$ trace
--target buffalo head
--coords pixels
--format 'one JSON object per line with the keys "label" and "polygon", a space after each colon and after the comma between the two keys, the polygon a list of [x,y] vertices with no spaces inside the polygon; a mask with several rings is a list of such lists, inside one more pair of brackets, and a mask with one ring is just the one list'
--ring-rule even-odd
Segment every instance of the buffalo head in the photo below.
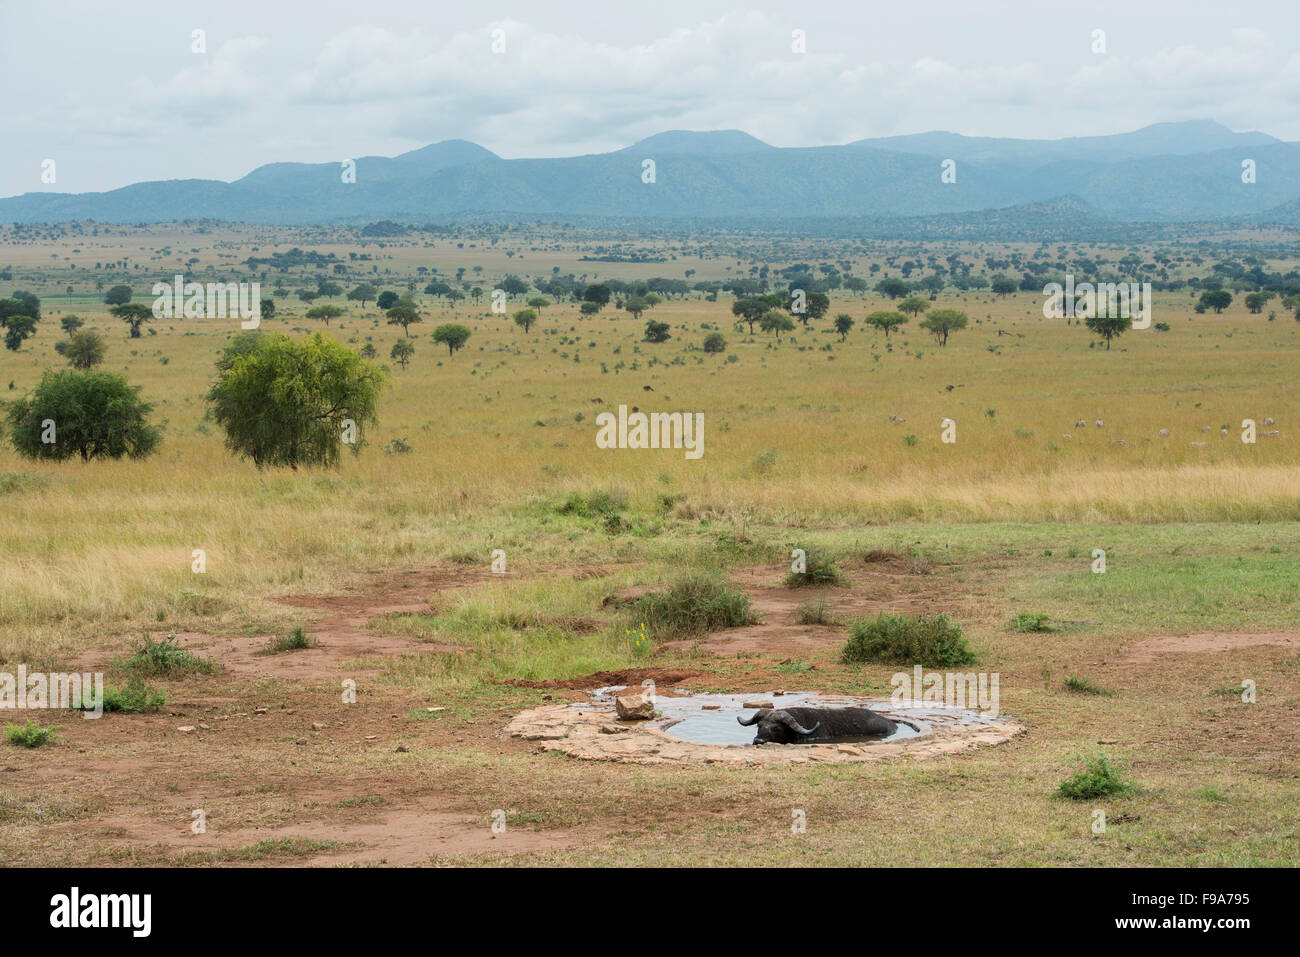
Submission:
{"label": "buffalo head", "polygon": [[763,708],[748,716],[738,716],[737,721],[744,726],[758,724],[753,744],[757,745],[765,743],[796,743],[813,734],[820,726],[820,722],[815,722],[811,728],[803,727],[794,716],[785,711]]}

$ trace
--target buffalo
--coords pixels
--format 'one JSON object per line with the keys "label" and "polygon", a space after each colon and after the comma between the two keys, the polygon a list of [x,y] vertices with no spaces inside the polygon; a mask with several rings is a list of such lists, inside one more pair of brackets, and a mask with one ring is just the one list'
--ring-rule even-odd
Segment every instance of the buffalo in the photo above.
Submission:
{"label": "buffalo", "polygon": [[897,723],[865,707],[845,708],[816,708],[795,707],[778,710],[763,708],[748,716],[738,716],[737,720],[742,726],[758,725],[753,744],[822,742],[848,738],[887,737],[896,731]]}

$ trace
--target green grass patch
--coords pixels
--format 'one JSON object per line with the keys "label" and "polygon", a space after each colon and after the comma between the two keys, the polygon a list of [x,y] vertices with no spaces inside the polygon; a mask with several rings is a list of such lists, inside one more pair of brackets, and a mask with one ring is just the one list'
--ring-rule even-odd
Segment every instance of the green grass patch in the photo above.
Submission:
{"label": "green grass patch", "polygon": [[712,630],[754,624],[757,619],[751,608],[748,596],[731,586],[719,575],[700,573],[681,578],[664,591],[649,593],[629,605],[629,611],[636,621],[644,621],[653,635],[660,640],[707,633]]}
{"label": "green grass patch", "polygon": [[850,636],[842,652],[842,660],[847,663],[871,663],[905,665],[919,665],[936,668],[964,666],[976,659],[959,625],[944,615],[882,615],[873,619],[863,617],[849,623]]}
{"label": "green grass patch", "polygon": [[318,643],[316,639],[308,636],[300,625],[294,628],[289,634],[273,637],[268,643],[266,653],[272,654],[317,647]]}
{"label": "green grass patch", "polygon": [[6,737],[10,744],[30,748],[36,748],[50,742],[56,737],[55,732],[63,726],[40,726],[29,718],[24,725],[7,725],[5,731]]}
{"label": "green grass patch", "polygon": [[1099,755],[1086,761],[1085,767],[1079,770],[1070,778],[1060,784],[1056,792],[1057,796],[1078,801],[1090,800],[1133,792],[1137,786],[1124,778],[1122,770],[1105,755]]}
{"label": "green grass patch", "polygon": [[790,571],[784,579],[785,586],[790,588],[811,587],[837,587],[845,584],[845,579],[833,561],[822,556],[806,556],[804,564],[806,569],[802,572]]}
{"label": "green grass patch", "polygon": [[1075,693],[1085,694],[1099,696],[1108,696],[1112,693],[1107,691],[1092,683],[1087,679],[1072,675],[1066,678],[1063,683],[1066,689]]}
{"label": "green grass patch", "polygon": [[178,676],[195,673],[210,674],[217,670],[216,664],[181,647],[173,634],[164,639],[155,640],[146,635],[141,646],[135,650],[125,662],[123,667],[140,675],[157,676],[161,675]]}

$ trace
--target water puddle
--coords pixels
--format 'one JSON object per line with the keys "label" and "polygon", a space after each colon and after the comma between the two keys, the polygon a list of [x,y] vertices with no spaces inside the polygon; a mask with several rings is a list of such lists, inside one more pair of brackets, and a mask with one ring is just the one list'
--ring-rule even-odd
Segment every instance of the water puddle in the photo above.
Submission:
{"label": "water puddle", "polygon": [[[916,701],[905,701],[895,704],[887,699],[867,701],[857,698],[808,692],[789,692],[782,694],[694,694],[679,691],[677,696],[659,695],[655,697],[656,719],[643,723],[682,740],[698,744],[750,746],[756,729],[738,724],[737,717],[753,714],[756,709],[743,707],[746,702],[769,702],[779,709],[801,706],[836,708],[866,706],[898,723],[896,732],[887,737],[835,739],[834,743],[869,744],[924,736],[943,726],[999,723],[1004,720],[978,711]],[[609,701],[623,687],[601,688],[592,695],[596,701]],[[579,702],[572,707],[591,707]]]}

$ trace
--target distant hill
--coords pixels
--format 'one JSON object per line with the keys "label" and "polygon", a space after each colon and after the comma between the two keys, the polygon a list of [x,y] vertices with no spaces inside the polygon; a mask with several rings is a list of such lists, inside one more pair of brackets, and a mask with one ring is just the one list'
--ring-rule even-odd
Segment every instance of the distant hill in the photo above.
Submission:
{"label": "distant hill", "polygon": [[[237,181],[183,180],[140,183],[109,192],[82,194],[32,193],[0,200],[0,222],[56,222],[91,219],[109,224],[204,219],[272,224],[365,223],[381,220],[412,224],[485,216],[496,218],[614,217],[626,220],[699,219],[906,219],[1020,209],[1027,229],[1036,209],[1067,196],[1106,222],[1171,223],[1238,219],[1300,226],[1300,146],[1259,133],[1235,133],[1214,122],[1162,123],[1126,134],[1049,141],[977,138],[937,132],[860,141],[843,146],[780,149],[738,130],[660,133],[616,152],[564,158],[508,160],[463,139],[445,141],[393,157],[356,158],[356,183],[343,183],[340,164],[265,164]],[[1241,183],[1241,163],[1246,157],[1256,161],[1257,183]],[[940,182],[942,160],[957,160],[956,183]],[[655,183],[642,182],[642,160],[655,160]]]}

